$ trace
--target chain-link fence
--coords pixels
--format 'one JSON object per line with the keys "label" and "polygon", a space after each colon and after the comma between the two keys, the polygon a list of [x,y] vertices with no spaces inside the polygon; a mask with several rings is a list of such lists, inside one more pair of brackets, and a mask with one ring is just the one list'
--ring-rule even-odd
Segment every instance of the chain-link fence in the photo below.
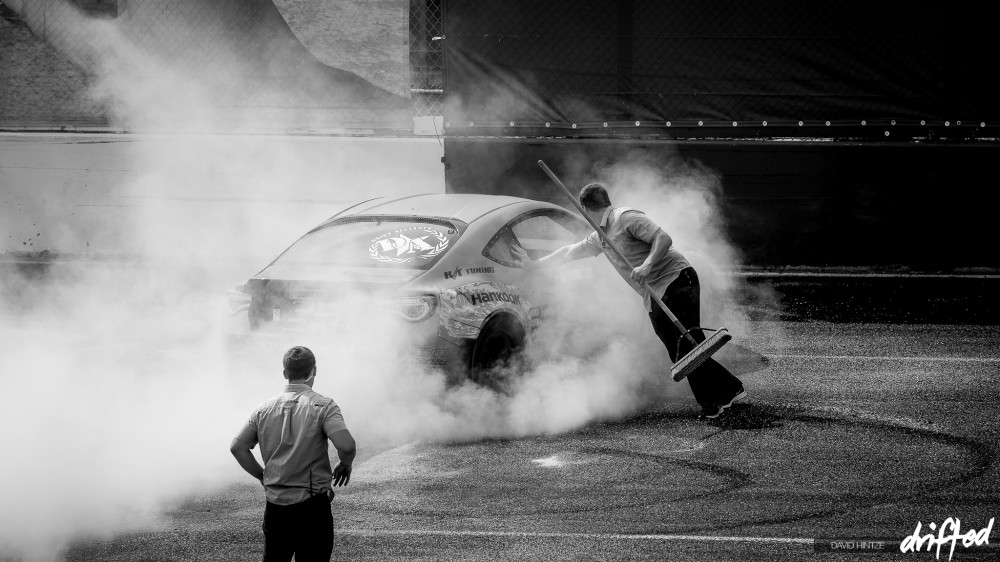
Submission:
{"label": "chain-link fence", "polygon": [[414,117],[441,116],[444,93],[444,25],[443,0],[410,0],[409,35],[409,48],[412,113]]}
{"label": "chain-link fence", "polygon": [[85,71],[68,57],[60,54],[54,46],[40,39],[39,35],[55,35],[73,30],[64,28],[58,18],[51,18],[43,22],[39,33],[33,32],[28,23],[33,14],[23,14],[0,2],[0,126],[13,126],[34,128],[105,127],[108,122],[105,106],[86,94],[90,86],[90,80]]}
{"label": "chain-link fence", "polygon": [[[337,54],[351,66],[321,61],[303,44],[279,9],[295,9],[295,3],[273,0],[0,0],[0,127],[33,128],[111,127],[129,129],[168,128],[178,122],[192,121],[209,128],[229,128],[247,121],[271,129],[325,129],[354,128],[411,130],[413,116],[440,115],[443,81],[442,0],[397,0],[392,3],[370,4],[381,12],[359,21],[355,13],[331,19],[329,32],[322,21],[320,33],[337,33]],[[407,23],[398,17],[409,17],[410,87],[405,76],[389,75],[389,80],[401,81],[397,96],[361,77],[367,64],[384,82],[387,71],[399,73],[394,53],[406,48],[405,26],[396,37],[385,32],[385,21]],[[337,17],[337,6],[323,6]],[[345,2],[341,8],[361,9]],[[405,90],[412,89],[411,99],[406,98]]]}

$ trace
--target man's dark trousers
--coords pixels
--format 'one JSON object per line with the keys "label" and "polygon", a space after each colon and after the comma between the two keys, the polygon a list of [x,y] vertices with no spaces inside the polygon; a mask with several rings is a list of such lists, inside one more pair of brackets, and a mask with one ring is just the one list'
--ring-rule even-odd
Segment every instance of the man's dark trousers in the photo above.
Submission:
{"label": "man's dark trousers", "polygon": [[[704,408],[727,403],[742,390],[742,383],[723,366],[711,358],[687,376],[693,394],[697,402]],[[700,326],[700,284],[696,271],[690,267],[681,271],[679,277],[668,286],[662,297],[663,301],[684,327],[689,329]],[[652,309],[649,314],[655,333],[666,347],[671,358],[675,362],[694,347],[686,337],[681,339],[678,354],[678,340],[682,334],[657,304],[652,302]],[[706,338],[700,329],[694,329],[691,333],[695,340],[700,343]]]}
{"label": "man's dark trousers", "polygon": [[332,554],[334,536],[331,499],[326,493],[321,493],[297,504],[281,505],[266,502],[263,524],[264,540],[264,562],[289,562],[294,554],[296,562],[329,562]]}

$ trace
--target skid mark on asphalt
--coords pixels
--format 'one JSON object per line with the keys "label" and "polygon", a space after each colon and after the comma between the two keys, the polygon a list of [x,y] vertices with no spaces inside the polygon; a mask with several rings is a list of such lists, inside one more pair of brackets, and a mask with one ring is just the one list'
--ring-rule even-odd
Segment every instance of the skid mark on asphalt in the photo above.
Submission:
{"label": "skid mark on asphalt", "polygon": [[[671,494],[669,498],[631,497],[626,502],[617,497],[617,503],[582,501],[570,501],[574,505],[559,507],[549,502],[543,507],[531,509],[519,503],[516,510],[501,512],[506,517],[530,517],[545,515],[622,511],[722,494],[747,485],[751,482],[750,476],[738,470],[709,463],[639,452],[615,447],[569,445],[562,447],[562,452],[539,459],[526,459],[533,465],[554,470],[571,466],[586,466],[603,463],[620,464],[619,459],[632,458],[632,467],[642,467],[637,474],[674,474],[684,470],[707,474],[713,482],[690,493]],[[464,468],[445,473],[426,464],[420,448],[404,446],[380,453],[380,461],[393,467],[389,469],[379,466],[371,466],[365,477],[366,485],[376,484],[383,486],[394,482],[403,484],[404,488],[416,486],[407,491],[419,490],[424,486],[418,482],[425,478],[438,482],[442,479],[467,478],[476,469]],[[374,498],[360,502],[356,509],[364,511],[445,518],[464,518],[484,515],[474,507],[463,508],[421,507],[419,503],[403,506],[397,494],[392,492],[393,500],[390,504]],[[692,440],[687,446],[674,448],[670,451],[693,452],[705,446],[698,440]],[[493,498],[491,505],[504,501],[508,494],[521,493],[517,485],[499,497]],[[446,487],[460,486],[457,482]]]}
{"label": "skid mark on asphalt", "polygon": [[[965,451],[972,459],[965,469],[951,475],[908,482],[907,492],[896,494],[875,494],[870,501],[857,502],[850,505],[808,511],[796,514],[715,525],[698,525],[678,530],[679,534],[709,531],[731,530],[755,526],[793,523],[808,520],[822,519],[899,503],[918,498],[928,490],[939,492],[955,487],[987,473],[996,461],[990,446],[977,441],[932,428],[915,420],[852,411],[843,409],[758,404],[734,406],[733,412],[718,424],[725,429],[746,429],[740,419],[750,419],[749,425],[756,428],[757,424],[747,412],[754,409],[774,409],[777,413],[787,409],[787,414],[776,416],[782,419],[809,424],[832,424],[875,431],[912,435]],[[723,433],[719,432],[706,437],[711,439]]]}
{"label": "skid mark on asphalt", "polygon": [[[698,471],[707,472],[722,480],[722,485],[714,489],[705,490],[690,494],[673,497],[670,501],[674,502],[687,501],[731,492],[743,487],[747,486],[753,482],[751,475],[738,470],[716,464],[683,459],[679,459],[657,455],[615,448],[605,448],[590,447],[580,449],[588,453],[612,455],[618,457],[629,457],[648,460],[659,463]],[[645,505],[658,505],[664,502],[651,502],[647,504],[641,503],[618,507],[617,509],[641,507]],[[597,507],[588,509],[574,511],[606,511],[606,509]]]}
{"label": "skid mark on asphalt", "polygon": [[[757,484],[755,471],[731,466],[731,454],[705,461],[685,457],[689,454],[712,453],[708,445],[727,439],[737,439],[734,443],[721,442],[720,447],[744,444],[746,432],[759,432],[799,426],[809,432],[835,430],[846,436],[870,434],[874,448],[884,444],[905,442],[910,448],[921,448],[925,442],[928,450],[940,447],[950,460],[948,469],[941,472],[914,474],[915,479],[896,483],[878,493],[840,486],[815,499],[819,505],[776,507],[735,520],[700,522],[681,527],[635,529],[641,533],[620,535],[632,537],[693,537],[736,532],[740,529],[824,519],[919,499],[926,489],[941,493],[983,475],[995,464],[994,455],[989,446],[917,420],[834,407],[810,407],[794,404],[753,403],[735,405],[729,414],[690,440],[675,436],[673,445],[653,453],[624,448],[617,443],[567,443],[559,438],[558,451],[527,457],[526,462],[541,468],[540,460],[552,461],[550,471],[602,462],[632,468],[639,475],[657,465],[663,474],[702,473],[701,486],[658,497],[634,494],[625,501],[588,502],[563,500],[556,496],[535,499],[536,505],[508,505],[508,495],[520,493],[521,489],[511,484],[506,491],[488,490],[493,495],[486,512],[464,503],[434,509],[420,501],[403,506],[399,499],[414,493],[428,493],[432,501],[441,485],[451,489],[462,483],[462,468],[449,476],[458,483],[423,485],[423,477],[441,477],[441,467],[427,466],[420,447],[404,446],[381,452],[377,457],[396,468],[383,475],[378,469],[371,476],[382,485],[397,482],[400,489],[378,491],[374,497],[358,502],[360,511],[443,518],[471,518],[501,515],[510,518],[593,512],[610,513],[671,504],[682,510],[704,498],[738,497],[745,488],[752,497],[754,485],[771,486],[766,479]],[[689,433],[688,420],[662,411],[586,429],[583,434],[599,440],[615,435],[637,423],[654,429],[666,424],[681,434]],[[517,440],[495,444],[483,443],[461,446],[463,457],[476,458],[499,446],[508,456],[524,442]],[[498,531],[499,536],[520,536],[517,531]],[[536,536],[576,536],[543,533]],[[459,535],[465,531],[454,530],[446,533]]]}

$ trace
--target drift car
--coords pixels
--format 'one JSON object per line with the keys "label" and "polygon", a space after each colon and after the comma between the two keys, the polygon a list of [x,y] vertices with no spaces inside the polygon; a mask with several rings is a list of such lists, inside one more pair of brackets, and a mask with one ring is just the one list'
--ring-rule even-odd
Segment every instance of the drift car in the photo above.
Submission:
{"label": "drift car", "polygon": [[559,292],[572,291],[587,282],[589,264],[578,262],[559,269],[559,283],[551,275],[518,267],[510,249],[520,245],[533,259],[585,237],[592,229],[583,219],[554,204],[514,197],[464,194],[435,194],[366,201],[340,212],[308,232],[244,284],[229,292],[230,313],[241,322],[241,337],[261,337],[310,329],[336,317],[338,295],[361,292],[373,311],[386,311],[405,326],[412,359],[447,372],[450,383],[468,379],[497,388],[503,384],[503,368],[523,350]]}

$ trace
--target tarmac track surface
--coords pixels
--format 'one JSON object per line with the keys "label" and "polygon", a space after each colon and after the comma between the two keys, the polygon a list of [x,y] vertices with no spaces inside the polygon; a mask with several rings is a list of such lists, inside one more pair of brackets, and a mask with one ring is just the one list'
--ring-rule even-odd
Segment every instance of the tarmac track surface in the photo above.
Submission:
{"label": "tarmac track surface", "polygon": [[[865,553],[875,559],[928,560],[935,552],[900,553],[898,541],[914,532],[917,521],[942,523],[947,517],[960,517],[963,530],[984,528],[1000,511],[1000,471],[997,467],[1000,333],[992,326],[761,322],[751,327],[761,340],[741,342],[772,357],[770,369],[743,377],[751,397],[716,423],[697,422],[695,404],[687,395],[619,421],[592,424],[569,434],[467,443],[411,443],[394,448],[361,450],[352,483],[334,500],[339,559],[513,559],[592,560],[623,559],[734,560],[856,559],[858,552],[817,551],[816,539],[882,539],[883,554]],[[67,559],[256,560],[261,552],[259,489],[236,482],[224,491],[175,506],[161,529],[74,547]],[[953,559],[996,559],[1000,553],[993,545],[965,548],[959,543]]]}

